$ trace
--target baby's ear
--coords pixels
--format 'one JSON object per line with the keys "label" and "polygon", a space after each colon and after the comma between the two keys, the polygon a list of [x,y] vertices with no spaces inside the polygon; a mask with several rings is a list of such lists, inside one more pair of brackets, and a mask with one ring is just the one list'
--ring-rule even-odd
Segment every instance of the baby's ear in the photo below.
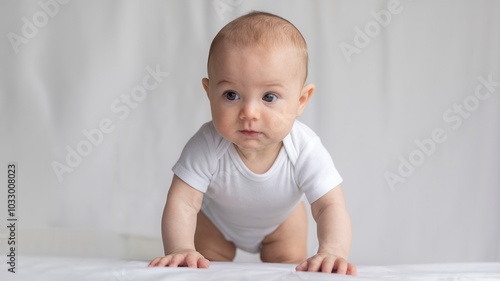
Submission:
{"label": "baby's ear", "polygon": [[303,87],[299,98],[299,106],[297,112],[297,116],[301,116],[309,100],[313,94],[315,89],[315,85],[311,83],[309,83]]}
{"label": "baby's ear", "polygon": [[209,79],[207,78],[203,78],[202,80],[202,84],[205,91],[208,97],[209,93]]}

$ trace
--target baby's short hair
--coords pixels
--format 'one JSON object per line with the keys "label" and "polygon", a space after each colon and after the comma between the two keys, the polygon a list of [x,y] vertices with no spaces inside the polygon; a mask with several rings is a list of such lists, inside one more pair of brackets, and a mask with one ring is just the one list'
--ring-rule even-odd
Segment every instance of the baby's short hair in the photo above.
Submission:
{"label": "baby's short hair", "polygon": [[279,16],[267,12],[253,11],[230,22],[222,28],[214,38],[210,47],[207,65],[208,70],[210,65],[210,60],[216,50],[228,46],[234,47],[257,46],[273,47],[282,46],[291,46],[297,49],[298,53],[302,58],[305,71],[304,82],[307,77],[308,61],[308,54],[306,42],[299,30],[289,21]]}

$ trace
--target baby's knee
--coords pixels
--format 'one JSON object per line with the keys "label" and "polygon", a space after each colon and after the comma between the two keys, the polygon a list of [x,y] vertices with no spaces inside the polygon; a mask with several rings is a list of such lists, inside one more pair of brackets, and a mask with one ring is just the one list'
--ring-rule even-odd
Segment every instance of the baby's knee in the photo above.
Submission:
{"label": "baby's knee", "polygon": [[273,247],[273,249],[266,249],[263,246],[260,257],[263,262],[278,263],[298,264],[302,262],[307,259],[307,251],[306,247],[297,247],[292,246],[288,247],[283,247],[279,248]]}
{"label": "baby's knee", "polygon": [[307,217],[304,204],[301,203],[285,222],[284,222],[272,233],[265,237],[262,243],[261,254],[261,258],[264,262],[287,263],[297,263],[301,262],[307,258],[307,234],[308,228]]}
{"label": "baby's knee", "polygon": [[198,217],[194,241],[196,250],[202,254],[206,258],[211,261],[232,261],[236,254],[236,248],[234,243],[227,241],[217,227],[201,212],[199,212]]}

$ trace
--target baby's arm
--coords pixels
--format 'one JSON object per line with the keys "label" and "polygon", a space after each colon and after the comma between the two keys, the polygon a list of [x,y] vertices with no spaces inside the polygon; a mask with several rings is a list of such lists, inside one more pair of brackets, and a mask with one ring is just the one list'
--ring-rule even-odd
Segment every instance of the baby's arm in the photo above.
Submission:
{"label": "baby's arm", "polygon": [[171,267],[184,266],[199,268],[209,268],[209,261],[196,251],[194,244],[194,237],[196,226],[197,215],[201,207],[203,197],[203,193],[191,187],[174,175],[174,177],[169,192],[162,219],[162,234],[165,256],[154,259],[149,265],[150,267],[155,266],[167,266]]}
{"label": "baby's arm", "polygon": [[349,215],[346,209],[342,186],[339,185],[311,204],[311,208],[313,216],[317,224],[317,232],[319,243],[318,253],[297,266],[297,271],[318,271],[325,272],[356,275],[356,270],[355,266],[347,262],[351,241],[351,223]]}

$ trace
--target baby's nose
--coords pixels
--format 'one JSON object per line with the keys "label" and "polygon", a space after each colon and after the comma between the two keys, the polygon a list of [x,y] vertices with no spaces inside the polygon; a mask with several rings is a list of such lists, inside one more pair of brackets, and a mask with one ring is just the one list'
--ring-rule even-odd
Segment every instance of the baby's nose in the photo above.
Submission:
{"label": "baby's nose", "polygon": [[259,119],[260,115],[259,105],[256,102],[252,101],[245,101],[243,104],[243,106],[240,113],[240,117],[241,119],[245,119],[252,120]]}

